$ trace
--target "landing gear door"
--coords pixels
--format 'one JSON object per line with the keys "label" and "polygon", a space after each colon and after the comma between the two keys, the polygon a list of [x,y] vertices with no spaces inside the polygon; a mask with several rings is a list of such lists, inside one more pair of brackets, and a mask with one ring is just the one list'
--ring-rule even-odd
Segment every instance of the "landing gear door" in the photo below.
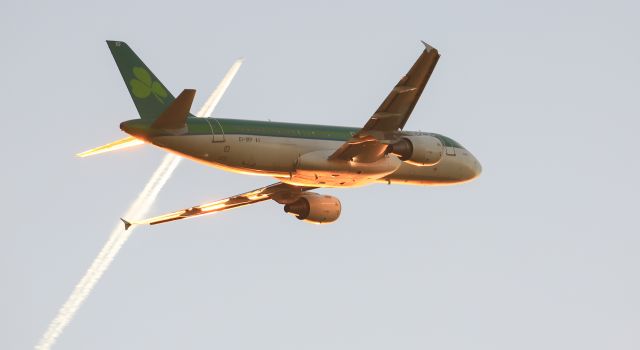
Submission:
{"label": "landing gear door", "polygon": [[212,135],[212,141],[213,143],[218,142],[224,142],[225,140],[224,132],[222,127],[218,120],[213,118],[207,118],[207,121],[211,129]]}

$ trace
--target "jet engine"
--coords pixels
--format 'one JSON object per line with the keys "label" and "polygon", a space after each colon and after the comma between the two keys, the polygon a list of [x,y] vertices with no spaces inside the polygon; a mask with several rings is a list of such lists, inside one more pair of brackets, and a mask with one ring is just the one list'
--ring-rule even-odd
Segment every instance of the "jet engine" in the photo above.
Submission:
{"label": "jet engine", "polygon": [[436,164],[442,159],[443,153],[443,144],[438,138],[428,135],[422,135],[418,136],[406,136],[389,146],[389,153],[395,154],[404,162],[417,166],[431,166]]}
{"label": "jet engine", "polygon": [[335,221],[339,218],[341,211],[341,204],[337,197],[326,195],[320,195],[316,193],[307,192],[302,194],[300,198],[295,201],[284,206],[284,211],[295,216],[300,220],[318,224],[330,223]]}

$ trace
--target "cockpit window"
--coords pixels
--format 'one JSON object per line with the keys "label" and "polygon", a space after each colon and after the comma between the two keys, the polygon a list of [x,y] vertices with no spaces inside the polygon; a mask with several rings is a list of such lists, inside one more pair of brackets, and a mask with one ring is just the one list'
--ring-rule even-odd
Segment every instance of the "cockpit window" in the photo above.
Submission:
{"label": "cockpit window", "polygon": [[442,141],[446,147],[454,147],[462,149],[466,149],[463,146],[456,141],[448,137],[442,135],[438,135],[438,136]]}

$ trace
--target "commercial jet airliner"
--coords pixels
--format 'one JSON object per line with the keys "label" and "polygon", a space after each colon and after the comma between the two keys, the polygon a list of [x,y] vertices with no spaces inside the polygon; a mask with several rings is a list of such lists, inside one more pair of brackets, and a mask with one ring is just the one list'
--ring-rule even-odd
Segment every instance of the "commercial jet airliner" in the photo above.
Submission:
{"label": "commercial jet airliner", "polygon": [[464,183],[478,177],[482,167],[473,155],[459,143],[448,137],[434,133],[403,130],[439,59],[440,55],[436,49],[423,42],[425,49],[407,73],[399,81],[362,128],[217,118],[197,118],[189,112],[196,90],[185,89],[175,98],[125,42],[107,41],[108,45],[141,118],[122,122],[119,127],[131,136],[80,154],[84,156],[121,148],[131,144],[146,143],[206,165],[242,174],[268,176],[277,179],[275,184],[213,202],[134,222],[123,220],[127,228],[132,224],[158,224],[222,211],[272,199],[283,206],[285,212],[294,215],[297,219],[319,224],[335,222],[341,214],[341,202],[335,197],[321,194],[311,191],[323,187],[340,188],[361,186],[376,183],[422,185],[427,186]]}

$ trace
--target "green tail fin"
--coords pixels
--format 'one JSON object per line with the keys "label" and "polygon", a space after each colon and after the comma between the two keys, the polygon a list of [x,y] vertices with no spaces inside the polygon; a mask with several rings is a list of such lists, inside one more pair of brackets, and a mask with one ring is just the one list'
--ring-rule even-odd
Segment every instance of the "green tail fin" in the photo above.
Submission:
{"label": "green tail fin", "polygon": [[107,41],[108,46],[114,58],[140,116],[143,119],[154,120],[172,103],[175,98],[126,43],[119,41]]}

